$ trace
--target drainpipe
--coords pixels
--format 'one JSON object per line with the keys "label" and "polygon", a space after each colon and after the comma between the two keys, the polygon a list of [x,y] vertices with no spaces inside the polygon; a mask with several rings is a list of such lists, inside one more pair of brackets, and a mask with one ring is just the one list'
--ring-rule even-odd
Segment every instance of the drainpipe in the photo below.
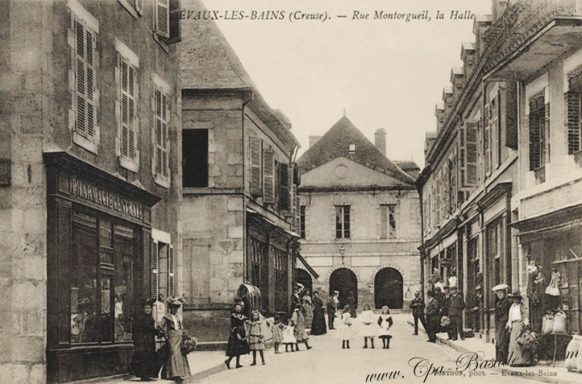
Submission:
{"label": "drainpipe", "polygon": [[243,216],[242,220],[243,226],[243,237],[242,241],[243,259],[243,282],[248,284],[247,263],[247,215],[246,217],[247,211],[246,210],[247,206],[246,185],[246,169],[245,146],[246,141],[245,138],[245,108],[248,103],[252,100],[254,96],[252,91],[249,96],[242,102],[241,109],[241,114],[242,122],[241,126],[242,136],[242,183],[243,211]]}
{"label": "drainpipe", "polygon": [[421,226],[420,237],[421,242],[420,251],[421,249],[420,256],[420,275],[421,295],[424,299],[425,286],[424,275],[424,255],[425,251],[424,246],[424,216],[422,192],[422,187],[417,186],[417,191],[419,195],[420,212]]}

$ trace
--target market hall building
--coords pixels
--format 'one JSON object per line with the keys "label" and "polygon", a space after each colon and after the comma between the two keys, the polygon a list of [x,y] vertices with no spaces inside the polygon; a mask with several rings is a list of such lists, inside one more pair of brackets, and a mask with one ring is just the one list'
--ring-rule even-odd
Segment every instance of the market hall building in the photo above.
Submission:
{"label": "market hall building", "polygon": [[375,132],[375,145],[361,133],[348,117],[344,116],[321,137],[311,137],[310,148],[297,160],[302,174],[299,189],[301,254],[319,276],[315,276],[300,265],[297,271],[297,281],[312,289],[326,292],[339,291],[340,306],[344,306],[351,291],[359,309],[366,303],[377,309],[387,304],[391,309],[408,309],[415,290],[420,289],[420,262],[418,249],[420,245],[420,204],[415,182],[419,169],[413,161],[399,162],[408,172],[386,157],[386,131],[382,128]]}
{"label": "market hall building", "polygon": [[[162,293],[168,295],[179,294],[180,265],[178,195],[181,174],[175,153],[181,127],[176,43],[179,39],[175,12],[156,15],[153,3],[121,1],[108,3],[70,0],[37,2],[32,8],[29,2],[0,1],[0,30],[3,86],[0,96],[0,162],[1,166],[0,209],[2,316],[4,346],[0,350],[0,367],[3,382],[66,382],[126,373],[133,351],[132,322],[141,300]],[[171,2],[173,12],[177,3]]]}

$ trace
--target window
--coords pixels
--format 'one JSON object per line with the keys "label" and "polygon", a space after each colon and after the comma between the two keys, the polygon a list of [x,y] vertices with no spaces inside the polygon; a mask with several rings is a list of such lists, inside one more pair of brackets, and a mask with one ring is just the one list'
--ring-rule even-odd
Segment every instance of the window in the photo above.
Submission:
{"label": "window", "polygon": [[75,211],[73,215],[72,232],[73,247],[71,269],[76,272],[71,275],[70,298],[71,317],[70,322],[71,343],[76,344],[92,343],[131,342],[134,292],[133,288],[134,274],[134,260],[136,249],[136,239],[134,228],[114,222],[104,217],[96,217],[81,211]]}
{"label": "window", "polygon": [[381,239],[392,239],[396,238],[396,208],[395,204],[380,205],[381,219]]}
{"label": "window", "polygon": [[582,118],[582,96],[582,69],[581,67],[568,75],[568,90],[565,94],[565,104],[567,111],[568,149],[568,153],[572,154],[581,150],[582,148],[581,144]]}
{"label": "window", "polygon": [[[73,110],[75,114],[74,135],[74,141],[92,152],[97,152],[98,135],[97,116],[98,93],[96,79],[97,81],[97,73],[96,69],[97,63],[97,37],[95,27],[96,21],[93,23],[87,22],[73,15],[72,20],[72,33],[74,34],[73,55],[73,66],[72,70],[74,77]],[[87,13],[87,17],[91,17]]]}
{"label": "window", "polygon": [[484,174],[489,175],[492,170],[492,156],[493,138],[494,124],[496,123],[497,119],[494,112],[495,110],[495,103],[490,103],[485,106],[484,121],[483,126],[484,124]]}
{"label": "window", "polygon": [[547,159],[549,150],[547,139],[549,124],[549,104],[545,104],[545,89],[540,92],[529,99],[529,146],[530,152],[529,154],[530,170],[535,170],[543,166],[547,163]]}
{"label": "window", "polygon": [[173,44],[181,41],[180,20],[180,7],[179,0],[155,0],[155,30],[156,36],[160,37],[162,42],[166,44]]}
{"label": "window", "polygon": [[350,144],[349,147],[349,153],[355,153],[356,149],[356,148],[355,144]]}
{"label": "window", "polygon": [[278,175],[277,186],[279,210],[281,212],[289,213],[291,207],[290,202],[289,175],[292,174],[289,170],[289,166],[284,163],[278,163]]}
{"label": "window", "polygon": [[263,204],[275,204],[275,174],[276,168],[274,155],[274,151],[270,148],[263,151]]}
{"label": "window", "polygon": [[306,206],[301,204],[300,209],[300,236],[302,239],[306,239]]}
{"label": "window", "polygon": [[182,133],[183,175],[183,187],[208,187],[208,129],[184,129]]}
{"label": "window", "polygon": [[250,137],[251,177],[251,187],[250,185],[251,194],[256,197],[262,196],[263,190],[262,166],[263,154],[263,143],[261,139],[254,137]]}
{"label": "window", "polygon": [[341,239],[343,238],[348,239],[350,238],[350,205],[341,205],[335,207],[336,213],[336,238]]}
{"label": "window", "polygon": [[154,151],[153,162],[153,171],[154,179],[160,184],[169,187],[170,168],[169,163],[169,150],[170,146],[168,120],[169,122],[170,113],[167,95],[160,89],[156,89],[154,93],[154,128],[153,147]]}
{"label": "window", "polygon": [[157,298],[161,293],[165,297],[170,297],[175,295],[175,266],[173,246],[170,244],[160,241],[154,239],[152,245],[151,270],[151,296]]}

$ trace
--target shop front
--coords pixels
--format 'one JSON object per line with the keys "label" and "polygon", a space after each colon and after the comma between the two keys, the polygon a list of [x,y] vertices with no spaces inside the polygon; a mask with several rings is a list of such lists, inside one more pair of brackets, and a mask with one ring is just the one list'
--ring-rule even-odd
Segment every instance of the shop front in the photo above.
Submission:
{"label": "shop front", "polygon": [[159,199],[155,195],[115,177],[65,153],[53,153],[45,155],[47,170],[48,241],[48,277],[47,309],[48,313],[47,368],[48,382],[65,382],[126,373],[132,354],[132,324],[137,302],[150,292],[150,262],[149,258],[151,239],[151,208]]}

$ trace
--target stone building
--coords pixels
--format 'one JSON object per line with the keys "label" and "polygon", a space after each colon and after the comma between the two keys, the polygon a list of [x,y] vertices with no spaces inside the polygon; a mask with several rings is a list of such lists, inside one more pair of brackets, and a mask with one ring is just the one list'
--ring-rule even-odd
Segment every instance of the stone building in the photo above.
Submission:
{"label": "stone building", "polygon": [[419,169],[413,162],[400,162],[409,174],[386,157],[386,133],[382,128],[376,132],[374,146],[344,115],[322,138],[313,138],[311,147],[297,160],[301,170],[300,201],[300,214],[301,254],[318,274],[314,276],[302,268],[297,270],[297,280],[312,288],[327,292],[340,290],[340,304],[344,305],[350,292],[354,293],[357,304],[360,308],[366,302],[377,308],[387,305],[394,309],[408,308],[407,302],[411,299],[420,279],[418,248],[420,244],[420,202],[414,182]]}
{"label": "stone building", "polygon": [[[580,203],[577,154],[580,149],[580,116],[579,79],[582,63],[581,49],[582,15],[577,1],[504,2],[492,1],[492,16],[476,18],[474,26],[475,43],[463,44],[461,56],[464,62],[464,84],[443,123],[435,138],[427,137],[428,148],[425,167],[418,181],[423,205],[423,237],[424,283],[428,286],[435,270],[445,279],[454,274],[469,304],[465,314],[465,326],[476,329],[481,337],[494,341],[494,320],[495,296],[491,291],[492,286],[503,282],[525,294],[533,327],[540,331],[543,312],[561,307],[567,314],[569,334],[580,332],[580,292],[576,285],[579,278],[580,235],[577,216]],[[544,295],[554,271],[561,273],[558,298]]]}
{"label": "stone building", "polygon": [[178,205],[181,176],[178,158],[181,121],[176,42],[180,39],[177,1],[146,2],[127,0],[108,2],[69,0],[36,2],[0,1],[0,237],[1,328],[3,345],[0,349],[0,369],[3,382],[64,382],[125,373],[133,350],[132,319],[141,299],[158,293],[178,294],[181,258]]}
{"label": "stone building", "polygon": [[[272,109],[262,97],[219,29],[213,21],[193,21],[185,20],[181,60],[182,101],[183,195],[181,202],[183,225],[185,322],[200,339],[216,341],[228,339],[229,314],[239,286],[244,283],[260,288],[262,302],[253,304],[267,314],[288,312],[299,236],[295,233],[296,197],[297,173],[294,159],[299,144],[291,131],[291,124],[282,112]],[[189,1],[184,4],[189,9],[204,9],[200,1]]]}

